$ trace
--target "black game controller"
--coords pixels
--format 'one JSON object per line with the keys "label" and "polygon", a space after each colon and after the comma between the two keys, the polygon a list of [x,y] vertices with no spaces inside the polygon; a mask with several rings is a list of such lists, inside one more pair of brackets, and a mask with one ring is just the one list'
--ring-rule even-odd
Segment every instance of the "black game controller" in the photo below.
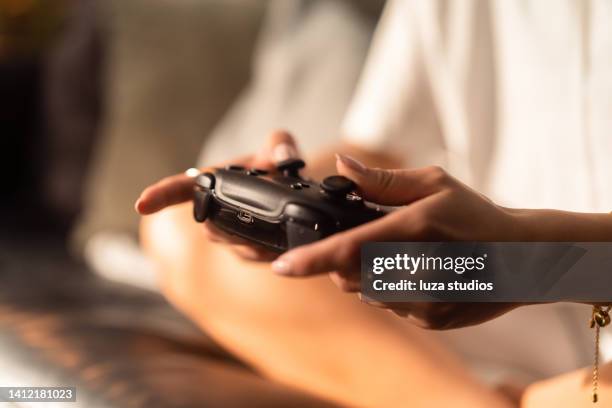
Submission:
{"label": "black game controller", "polygon": [[336,175],[325,178],[320,184],[300,177],[299,170],[305,166],[304,161],[297,159],[291,159],[278,164],[277,168],[278,172],[270,175],[266,171],[258,169],[246,169],[240,166],[228,166],[223,169],[217,169],[212,173],[202,173],[196,179],[194,203],[194,216],[197,222],[209,221],[221,230],[261,245],[274,252],[283,252],[300,245],[307,244],[378,218],[386,213],[378,207],[364,202],[360,196],[355,193],[356,187],[355,183],[345,177]]}

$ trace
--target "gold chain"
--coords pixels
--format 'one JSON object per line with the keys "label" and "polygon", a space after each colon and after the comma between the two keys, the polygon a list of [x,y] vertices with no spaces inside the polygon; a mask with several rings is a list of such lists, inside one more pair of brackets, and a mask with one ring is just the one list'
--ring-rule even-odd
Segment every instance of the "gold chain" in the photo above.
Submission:
{"label": "gold chain", "polygon": [[609,312],[612,306],[593,306],[592,315],[590,321],[590,327],[595,329],[595,345],[594,358],[592,382],[592,399],[593,403],[598,402],[599,362],[599,357],[600,329],[610,324],[610,320]]}

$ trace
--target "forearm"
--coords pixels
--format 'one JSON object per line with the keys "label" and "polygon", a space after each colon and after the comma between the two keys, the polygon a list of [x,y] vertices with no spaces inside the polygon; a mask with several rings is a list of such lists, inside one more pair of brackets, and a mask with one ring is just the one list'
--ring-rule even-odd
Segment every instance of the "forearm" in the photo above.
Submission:
{"label": "forearm", "polygon": [[520,240],[529,241],[571,241],[578,242],[601,241],[612,241],[612,214],[604,213],[583,213],[543,209],[518,209],[510,211],[520,227]]}

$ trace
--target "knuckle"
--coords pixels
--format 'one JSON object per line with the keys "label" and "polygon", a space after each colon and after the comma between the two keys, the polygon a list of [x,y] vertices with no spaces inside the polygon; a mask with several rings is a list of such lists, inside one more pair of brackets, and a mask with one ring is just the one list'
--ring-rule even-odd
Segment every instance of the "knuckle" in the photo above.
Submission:
{"label": "knuckle", "polygon": [[287,131],[283,129],[277,129],[270,133],[269,138],[270,141],[274,144],[286,143],[293,144],[294,140],[291,134]]}
{"label": "knuckle", "polygon": [[299,276],[306,276],[312,273],[317,272],[321,269],[319,264],[316,258],[310,257],[301,257],[299,262],[295,262],[293,265],[294,273]]}
{"label": "knuckle", "polygon": [[328,272],[323,261],[323,257],[320,256],[318,250],[314,250],[308,246],[303,246],[305,247],[298,248],[291,251],[293,254],[291,259],[293,274],[297,276],[307,276],[315,273]]}
{"label": "knuckle", "polygon": [[379,186],[380,191],[383,193],[390,190],[392,186],[394,178],[394,174],[388,170],[377,169],[375,175],[376,184]]}
{"label": "knuckle", "polygon": [[433,166],[426,167],[427,173],[431,183],[435,185],[440,186],[446,185],[450,181],[450,177],[448,173],[440,166],[435,165]]}
{"label": "knuckle", "polygon": [[173,179],[173,176],[166,176],[164,177],[158,181],[157,185],[166,185],[171,183]]}

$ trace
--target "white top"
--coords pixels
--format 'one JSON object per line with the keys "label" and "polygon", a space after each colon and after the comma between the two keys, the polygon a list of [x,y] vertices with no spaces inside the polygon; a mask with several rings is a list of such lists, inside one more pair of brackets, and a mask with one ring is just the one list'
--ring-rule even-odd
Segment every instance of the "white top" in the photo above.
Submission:
{"label": "white top", "polygon": [[[612,8],[610,0],[542,0],[456,1],[434,0],[390,0],[377,30],[362,79],[344,123],[345,141],[370,149],[405,153],[406,165],[441,164],[460,179],[503,205],[527,208],[552,208],[583,211],[609,212],[612,208]],[[494,367],[515,369],[536,377],[550,375],[588,364],[592,353],[592,334],[584,324],[589,316],[589,306],[555,305],[524,308],[484,325],[444,335],[478,368]]]}
{"label": "white top", "polygon": [[612,210],[612,97],[612,2],[608,0],[539,0],[535,1],[513,0],[493,1],[391,0],[379,25],[364,75],[344,124],[345,140],[368,148],[405,151],[408,165],[437,163],[445,166],[451,173],[503,205],[608,212]]}

